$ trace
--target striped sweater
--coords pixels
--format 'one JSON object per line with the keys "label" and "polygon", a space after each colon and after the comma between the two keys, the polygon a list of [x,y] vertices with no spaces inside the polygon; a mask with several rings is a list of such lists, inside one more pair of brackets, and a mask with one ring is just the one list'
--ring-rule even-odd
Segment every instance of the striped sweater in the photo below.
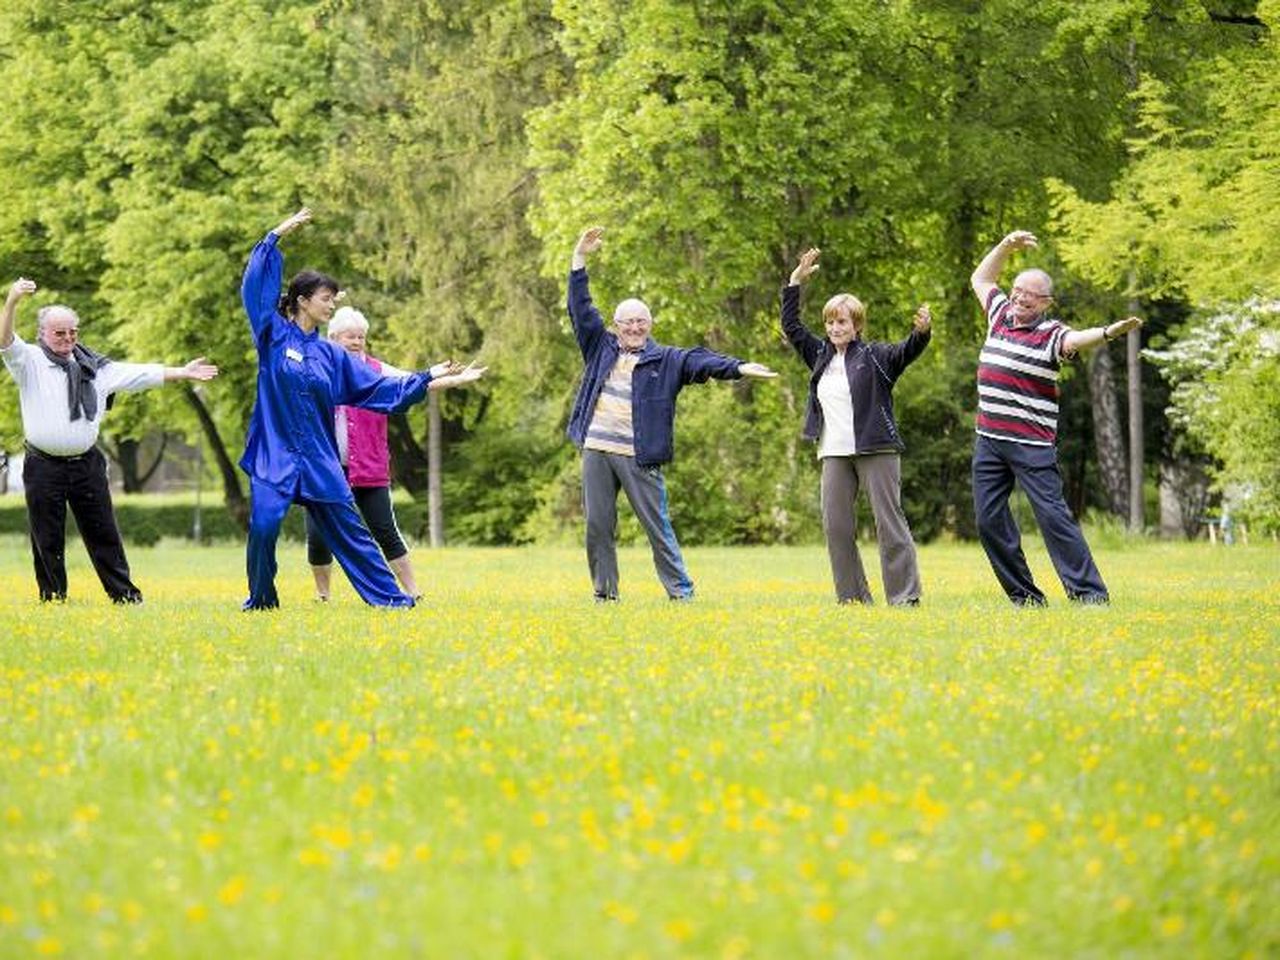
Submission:
{"label": "striped sweater", "polygon": [[1002,291],[993,290],[987,303],[988,333],[980,354],[977,380],[979,400],[976,428],[979,435],[1031,445],[1050,446],[1055,445],[1058,414],[1058,381],[1060,364],[1064,357],[1062,342],[1070,328],[1060,321],[1042,315],[1026,326],[1014,326],[1009,316],[1010,301]]}

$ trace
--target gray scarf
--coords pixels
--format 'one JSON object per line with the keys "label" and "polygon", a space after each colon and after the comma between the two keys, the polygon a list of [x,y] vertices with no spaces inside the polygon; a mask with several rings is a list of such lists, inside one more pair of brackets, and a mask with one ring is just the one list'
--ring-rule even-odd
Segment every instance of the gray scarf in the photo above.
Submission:
{"label": "gray scarf", "polygon": [[[77,421],[82,415],[91,422],[97,416],[98,408],[97,394],[93,384],[97,371],[111,361],[107,357],[77,343],[68,357],[54,352],[41,339],[38,344],[48,359],[67,373],[68,381],[68,402],[71,421]],[[112,395],[107,397],[107,408],[111,409]]]}

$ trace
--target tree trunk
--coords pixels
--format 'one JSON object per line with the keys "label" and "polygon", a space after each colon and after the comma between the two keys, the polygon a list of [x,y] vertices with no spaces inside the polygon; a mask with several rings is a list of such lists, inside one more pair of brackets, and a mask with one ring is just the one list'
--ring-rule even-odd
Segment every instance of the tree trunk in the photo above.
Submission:
{"label": "tree trunk", "polygon": [[103,443],[104,447],[120,469],[122,488],[124,493],[137,493],[142,491],[142,485],[139,478],[140,473],[138,464],[139,440],[132,438],[122,438],[114,445]]}
{"label": "tree trunk", "polygon": [[[1133,329],[1126,336],[1129,451],[1129,507],[1128,512],[1130,532],[1141,532],[1145,527],[1144,502],[1144,464],[1145,460],[1140,329]],[[1130,303],[1131,313],[1137,305]]]}
{"label": "tree trunk", "polygon": [[1089,364],[1089,380],[1092,405],[1094,438],[1103,490],[1109,511],[1120,517],[1127,517],[1129,485],[1124,438],[1118,408],[1113,360],[1107,345],[1103,344],[1094,354]]}
{"label": "tree trunk", "polygon": [[442,426],[438,393],[433,391],[428,393],[428,428],[427,451],[428,473],[428,515],[429,543],[434,549],[444,544],[444,522],[441,485],[442,463]]}
{"label": "tree trunk", "polygon": [[1182,457],[1175,457],[1162,460],[1159,471],[1160,506],[1160,532],[1162,536],[1193,539],[1199,534],[1201,523],[1206,511],[1210,490],[1209,478],[1202,465],[1193,459]]}
{"label": "tree trunk", "polygon": [[415,440],[410,422],[405,414],[388,415],[388,443],[392,461],[394,479],[411,493],[415,500],[419,500],[428,492],[429,470],[426,452]]}
{"label": "tree trunk", "polygon": [[140,465],[142,446],[139,440],[126,437],[113,444],[103,441],[101,445],[120,469],[123,493],[139,493],[144,491],[146,485],[162,463],[169,437],[167,433],[161,433],[159,449],[150,466],[144,470]]}
{"label": "tree trunk", "polygon": [[188,386],[183,393],[195,412],[205,436],[208,441],[223,482],[224,502],[229,514],[241,529],[248,532],[249,504],[241,488],[236,466],[228,453],[212,417],[203,399],[201,388],[192,388]]}

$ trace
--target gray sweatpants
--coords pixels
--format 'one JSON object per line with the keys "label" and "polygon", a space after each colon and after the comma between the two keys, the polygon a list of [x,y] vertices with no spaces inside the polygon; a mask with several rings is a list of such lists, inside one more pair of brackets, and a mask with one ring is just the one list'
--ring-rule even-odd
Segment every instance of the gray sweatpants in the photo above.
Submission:
{"label": "gray sweatpants", "polygon": [[586,520],[586,550],[595,596],[602,599],[617,599],[619,578],[616,547],[618,491],[624,491],[650,542],[657,575],[671,598],[685,598],[693,594],[693,584],[688,575],[669,516],[665,485],[660,467],[641,468],[632,457],[587,449],[583,451],[582,470],[583,501]]}
{"label": "gray sweatpants", "polygon": [[836,593],[839,601],[873,602],[856,542],[856,500],[860,487],[866,489],[875,523],[885,596],[889,604],[901,604],[919,599],[921,591],[915,547],[900,501],[900,458],[895,452],[826,458],[822,460],[821,497],[823,524]]}

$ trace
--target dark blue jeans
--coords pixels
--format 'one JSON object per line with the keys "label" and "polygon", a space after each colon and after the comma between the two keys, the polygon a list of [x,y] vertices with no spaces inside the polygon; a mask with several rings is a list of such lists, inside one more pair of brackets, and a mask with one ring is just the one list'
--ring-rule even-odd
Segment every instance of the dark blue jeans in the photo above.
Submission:
{"label": "dark blue jeans", "polygon": [[1043,604],[1046,599],[1034,581],[1021,546],[1020,533],[1008,505],[1015,479],[1028,497],[1053,565],[1070,599],[1086,602],[1107,602],[1108,593],[1077,522],[1065,502],[1055,448],[995,439],[978,435],[972,462],[972,483],[978,533],[995,575],[1012,602],[1020,604]]}

